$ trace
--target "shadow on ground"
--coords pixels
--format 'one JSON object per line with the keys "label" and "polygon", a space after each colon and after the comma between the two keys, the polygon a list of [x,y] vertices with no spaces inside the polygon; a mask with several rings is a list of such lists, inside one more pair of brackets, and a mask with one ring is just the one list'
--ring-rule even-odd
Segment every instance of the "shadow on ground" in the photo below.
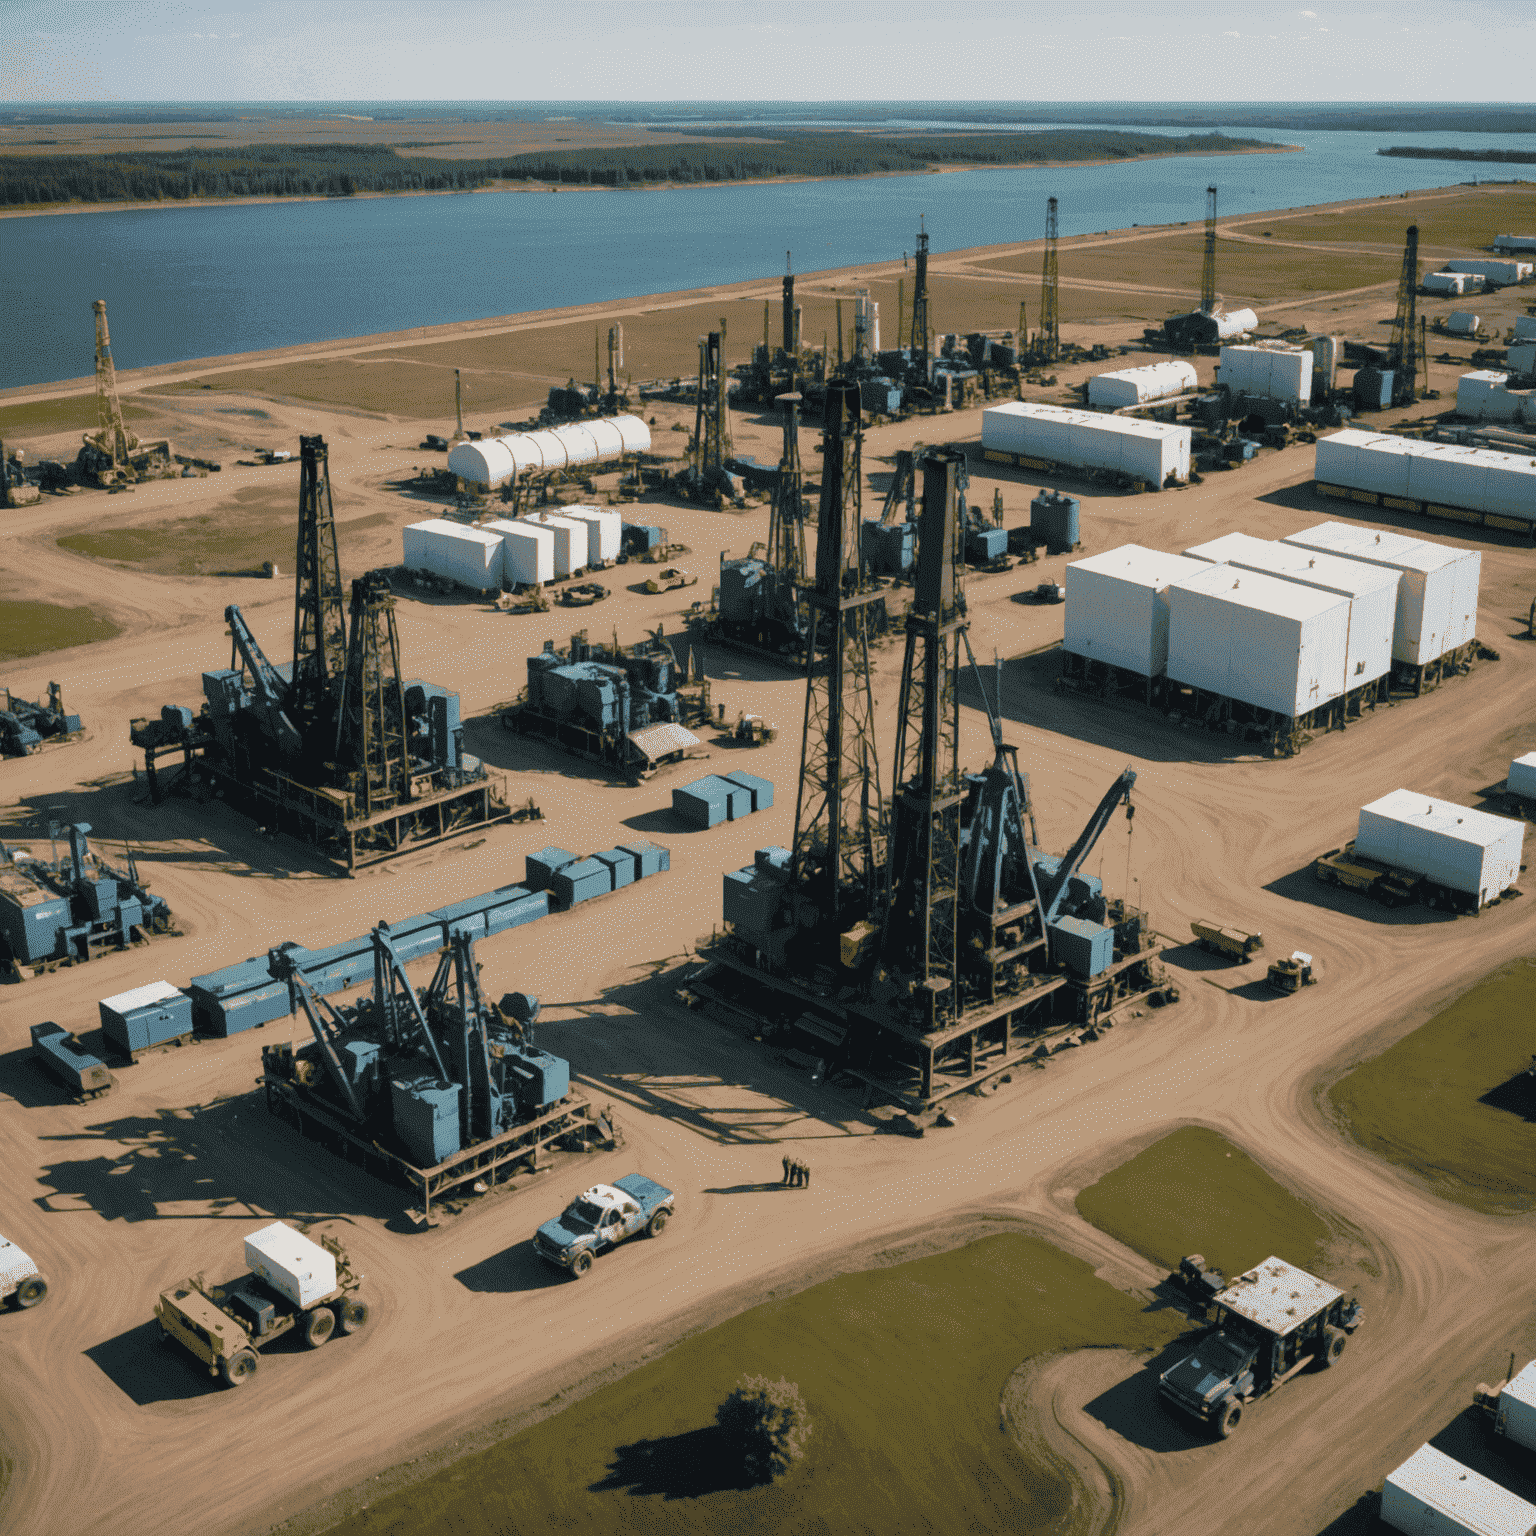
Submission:
{"label": "shadow on ground", "polygon": [[1279,488],[1255,499],[1262,503],[1292,509],[1307,515],[1311,520],[1298,526],[1297,531],[1321,521],[1351,520],[1357,515],[1375,524],[1395,529],[1410,537],[1432,540],[1449,536],[1480,544],[1529,550],[1530,538],[1524,534],[1425,517],[1416,513],[1399,511],[1383,506],[1367,507],[1316,494],[1311,480],[1297,485]]}
{"label": "shadow on ground", "polygon": [[1414,904],[1397,907],[1387,907],[1365,895],[1322,883],[1314,877],[1310,863],[1265,885],[1264,889],[1289,900],[1386,926],[1417,926],[1448,923],[1455,920],[1455,914]]}
{"label": "shadow on ground", "polygon": [[202,1365],[182,1349],[162,1341],[160,1325],[152,1319],[82,1352],[138,1407],[200,1397],[220,1389],[220,1384]]}
{"label": "shadow on ground", "polygon": [[626,1491],[635,1496],[659,1495],[667,1499],[697,1498],[716,1493],[749,1489],[757,1484],[742,1468],[740,1458],[721,1429],[712,1426],[652,1440],[643,1440],[617,1448],[607,1476],[590,1486],[590,1492]]}
{"label": "shadow on ground", "polygon": [[1182,970],[1193,973],[1228,973],[1239,974],[1244,971],[1244,966],[1225,956],[1212,954],[1197,943],[1188,941],[1164,951],[1160,958]]}
{"label": "shadow on ground", "polygon": [[[468,1290],[479,1293],[508,1294],[537,1291],[573,1283],[567,1274],[536,1256],[530,1243],[524,1242],[512,1246],[456,1273],[454,1278]],[[552,1208],[547,1215],[556,1214]]]}
{"label": "shadow on ground", "polygon": [[1536,1123],[1536,1077],[1523,1070],[1482,1096],[1479,1102],[1493,1108],[1518,1115],[1528,1122]]}
{"label": "shadow on ground", "polygon": [[36,1064],[28,1046],[0,1055],[0,1094],[10,1098],[24,1109],[34,1109],[72,1102],[66,1089]]}
{"label": "shadow on ground", "polygon": [[1084,1411],[1120,1437],[1147,1450],[1161,1453],[1193,1450],[1211,1444],[1211,1437],[1199,1431],[1194,1425],[1172,1414],[1158,1398],[1158,1376],[1190,1353],[1206,1330],[1188,1331],[1168,1344],[1139,1370],[1085,1405]]}

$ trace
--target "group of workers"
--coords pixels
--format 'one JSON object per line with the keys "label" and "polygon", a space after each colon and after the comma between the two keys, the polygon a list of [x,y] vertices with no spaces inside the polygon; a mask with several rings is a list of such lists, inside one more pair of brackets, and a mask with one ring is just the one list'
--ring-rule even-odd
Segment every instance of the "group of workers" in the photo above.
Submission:
{"label": "group of workers", "polygon": [[810,1180],[810,1170],[808,1162],[786,1155],[782,1158],[783,1172],[783,1185],[790,1187],[808,1187]]}

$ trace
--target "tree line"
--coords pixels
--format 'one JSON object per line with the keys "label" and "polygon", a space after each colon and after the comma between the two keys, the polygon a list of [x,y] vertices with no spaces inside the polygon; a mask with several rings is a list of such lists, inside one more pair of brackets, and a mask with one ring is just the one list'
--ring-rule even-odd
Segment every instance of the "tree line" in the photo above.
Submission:
{"label": "tree line", "polygon": [[349,196],[361,192],[470,190],[497,181],[609,186],[757,180],[785,176],[834,177],[923,170],[939,164],[1007,165],[1067,160],[1121,159],[1153,154],[1197,154],[1270,146],[1217,134],[1169,136],[1111,131],[1067,130],[1035,133],[880,136],[855,133],[792,133],[765,143],[722,143],[707,135],[680,144],[535,152],[494,158],[444,159],[400,155],[394,147],[366,145],[270,145],[72,155],[0,155],[0,206],[267,196]]}
{"label": "tree line", "polygon": [[1406,146],[1378,149],[1379,155],[1407,158],[1515,164],[1536,164],[1536,152],[1523,150],[1491,149],[1472,150],[1449,147],[1438,148]]}

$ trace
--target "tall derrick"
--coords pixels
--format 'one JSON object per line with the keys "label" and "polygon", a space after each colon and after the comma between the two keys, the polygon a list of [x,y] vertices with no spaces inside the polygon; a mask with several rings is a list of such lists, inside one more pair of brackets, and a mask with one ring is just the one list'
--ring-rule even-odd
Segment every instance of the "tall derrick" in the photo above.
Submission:
{"label": "tall derrick", "polygon": [[1044,362],[1054,362],[1059,358],[1060,348],[1058,298],[1059,277],[1058,272],[1058,199],[1053,197],[1048,199],[1046,232],[1042,271],[1038,360]]}
{"label": "tall derrick", "polygon": [[116,385],[105,300],[95,300],[92,305],[95,319],[95,362],[97,431],[88,441],[110,460],[112,472],[132,475],[131,455],[139,446],[139,439],[125,428]]}
{"label": "tall derrick", "polygon": [[786,252],[786,270],[782,282],[782,344],[784,352],[792,361],[798,353],[800,342],[794,299],[794,276],[790,262],[790,252]]}
{"label": "tall derrick", "polygon": [[724,461],[731,453],[726,397],[726,376],[723,361],[724,324],[722,329],[699,339],[699,370],[694,441],[694,468],[706,486],[713,489],[723,473]]}
{"label": "tall derrick", "polygon": [[930,449],[922,458],[923,487],[914,600],[908,618],[897,727],[886,920],[881,957],[887,969],[911,983],[926,1030],[938,1029],[954,1019],[962,1006],[958,946],[962,795],[958,754],[958,674],[965,601],[957,579],[960,527],[956,501],[965,474],[963,449]]}
{"label": "tall derrick", "polygon": [[1389,366],[1394,369],[1392,400],[1394,405],[1411,404],[1417,397],[1418,374],[1420,366],[1420,338],[1416,315],[1416,299],[1418,284],[1418,228],[1415,224],[1407,229],[1401,274],[1397,296],[1397,307],[1389,345]]}
{"label": "tall derrick", "polygon": [[410,765],[405,693],[401,674],[393,595],[385,573],[372,572],[352,582],[349,644],[338,721],[336,760],[348,773],[348,785],[363,816],[391,808],[408,796]]}
{"label": "tall derrick", "polygon": [[926,377],[931,334],[927,280],[929,237],[921,227],[918,233],[914,262],[914,285],[910,343],[913,370]]}
{"label": "tall derrick", "polygon": [[791,880],[815,907],[819,929],[835,937],[869,913],[885,852],[886,828],[874,734],[868,639],[869,604],[881,594],[861,590],[859,549],[862,472],[859,391],[856,383],[838,380],[828,384],[825,409],[815,584],[805,592],[811,615],[806,652],[807,686]]}
{"label": "tall derrick", "polygon": [[793,589],[803,584],[808,573],[806,553],[802,466],[798,444],[798,410],[803,397],[796,391],[777,396],[777,402],[784,410],[781,460],[770,513],[767,560],[782,593],[793,603]]}
{"label": "tall derrick", "polygon": [[341,579],[326,443],[321,436],[301,436],[301,482],[296,561],[297,574],[292,673],[286,712],[303,738],[308,756],[328,756],[334,736],[336,708],[347,664],[346,614]]}
{"label": "tall derrick", "polygon": [[1204,254],[1200,311],[1207,315],[1215,313],[1217,300],[1216,289],[1216,242],[1217,188],[1210,185],[1207,189]]}

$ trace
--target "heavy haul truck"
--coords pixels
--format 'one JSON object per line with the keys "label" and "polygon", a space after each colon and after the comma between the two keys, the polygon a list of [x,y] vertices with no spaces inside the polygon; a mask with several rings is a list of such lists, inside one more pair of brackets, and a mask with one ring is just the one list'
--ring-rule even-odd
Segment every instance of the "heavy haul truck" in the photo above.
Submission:
{"label": "heavy haul truck", "polygon": [[359,1333],[369,1322],[369,1305],[357,1296],[363,1277],[352,1270],[346,1252],[328,1234],[317,1244],[285,1224],[277,1221],[245,1238],[245,1258],[251,1272],[223,1285],[207,1286],[201,1275],[161,1294],[155,1310],[163,1341],[179,1344],[207,1367],[209,1373],[233,1388],[249,1381],[258,1370],[260,1349],[297,1328],[308,1347],[319,1348],[335,1334]]}

